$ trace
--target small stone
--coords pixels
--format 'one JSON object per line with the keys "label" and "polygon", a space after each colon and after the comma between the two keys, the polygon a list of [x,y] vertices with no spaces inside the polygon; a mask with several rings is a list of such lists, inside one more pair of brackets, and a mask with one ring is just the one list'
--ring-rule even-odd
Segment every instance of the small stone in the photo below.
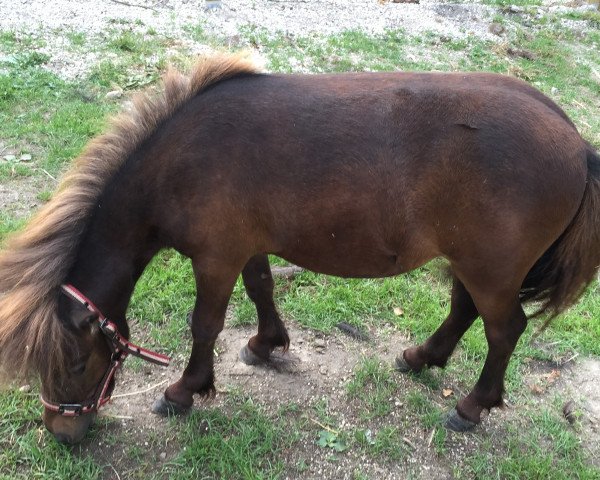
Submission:
{"label": "small stone", "polygon": [[554,87],[551,88],[551,93],[552,95],[556,95],[559,91],[558,88]]}
{"label": "small stone", "polygon": [[315,339],[314,344],[315,348],[324,348],[326,347],[326,343],[324,340],[320,339]]}
{"label": "small stone", "polygon": [[319,368],[319,370],[320,374],[325,375],[327,375],[327,367],[323,365]]}
{"label": "small stone", "polygon": [[24,154],[20,156],[20,161],[24,162],[28,162],[32,160],[32,155],[30,154]]}
{"label": "small stone", "polygon": [[123,93],[122,90],[115,90],[107,93],[105,96],[106,99],[112,99],[119,98],[121,97]]}
{"label": "small stone", "polygon": [[508,7],[508,11],[512,13],[522,13],[524,10],[524,8],[519,6],[513,5],[511,5]]}
{"label": "small stone", "polygon": [[24,385],[19,388],[19,392],[23,393],[27,393],[31,391],[31,386],[27,384],[25,385]]}
{"label": "small stone", "polygon": [[16,156],[11,154],[3,156],[4,160],[11,162],[16,160]]}
{"label": "small stone", "polygon": [[163,462],[166,458],[166,452],[161,452],[159,456],[162,461],[163,459]]}
{"label": "small stone", "polygon": [[496,35],[501,35],[505,30],[504,26],[499,23],[495,22],[494,22],[489,25],[489,28],[488,28],[490,32]]}
{"label": "small stone", "polygon": [[206,0],[205,3],[205,7],[204,9],[208,11],[211,10],[216,10],[221,8],[222,6],[221,4],[221,0]]}

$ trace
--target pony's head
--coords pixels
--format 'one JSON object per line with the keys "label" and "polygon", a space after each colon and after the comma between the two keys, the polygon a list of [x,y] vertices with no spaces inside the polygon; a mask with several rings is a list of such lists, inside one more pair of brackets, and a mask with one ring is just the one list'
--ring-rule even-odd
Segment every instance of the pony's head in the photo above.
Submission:
{"label": "pony's head", "polygon": [[[115,384],[114,375],[128,355],[132,354],[152,363],[167,366],[170,360],[167,356],[148,350],[133,344],[120,332],[116,324],[112,322],[83,294],[72,285],[61,285],[62,295],[59,300],[58,315],[65,326],[72,334],[73,349],[69,358],[65,359],[64,371],[58,373],[51,379],[49,375],[43,375],[41,400],[44,406],[44,423],[60,442],[67,443],[76,443],[82,439],[100,407],[109,401]],[[45,392],[52,392],[51,397]]]}
{"label": "pony's head", "polygon": [[[39,375],[42,401],[44,405],[43,422],[61,443],[75,443],[82,439],[93,420],[100,400],[98,386],[102,384],[111,363],[112,352],[98,321],[98,315],[90,311],[59,289],[53,291],[42,297],[36,296],[34,290],[27,294],[28,289],[15,288],[0,299],[0,356],[3,376],[26,379],[35,374]],[[111,376],[106,383],[102,398],[110,396],[114,383]],[[74,404],[80,404],[83,411],[73,411]],[[6,319],[22,320],[13,323]]]}
{"label": "pony's head", "polygon": [[56,314],[58,320],[69,334],[63,340],[64,351],[62,362],[51,367],[39,367],[41,379],[41,399],[44,406],[43,421],[46,427],[60,443],[77,443],[82,439],[95,418],[97,410],[110,396],[114,387],[114,374],[122,359],[114,356],[101,325],[100,314],[72,298],[64,289],[59,295]]}

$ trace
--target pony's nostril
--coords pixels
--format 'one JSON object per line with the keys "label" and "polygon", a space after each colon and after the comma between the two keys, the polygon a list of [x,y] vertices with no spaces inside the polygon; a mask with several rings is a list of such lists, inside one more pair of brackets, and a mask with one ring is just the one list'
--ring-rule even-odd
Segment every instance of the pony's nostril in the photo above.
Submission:
{"label": "pony's nostril", "polygon": [[72,438],[70,435],[59,433],[54,434],[54,435],[56,439],[59,443],[68,444],[69,444],[73,443]]}

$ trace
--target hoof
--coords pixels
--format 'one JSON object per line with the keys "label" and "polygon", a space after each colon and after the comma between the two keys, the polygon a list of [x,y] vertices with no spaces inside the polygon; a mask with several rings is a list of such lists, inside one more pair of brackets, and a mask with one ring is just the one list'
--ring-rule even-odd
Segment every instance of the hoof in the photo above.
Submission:
{"label": "hoof", "polygon": [[402,355],[395,358],[395,369],[400,372],[403,373],[407,373],[412,371],[412,369],[408,364]]}
{"label": "hoof", "polygon": [[241,361],[247,365],[253,366],[267,363],[267,361],[258,356],[250,350],[247,344],[239,351],[239,357]]}
{"label": "hoof", "polygon": [[448,429],[457,432],[466,432],[472,430],[477,424],[461,416],[456,409],[453,409],[448,415],[446,419],[445,426]]}
{"label": "hoof", "polygon": [[416,370],[408,364],[404,357],[404,353],[401,355],[396,357],[395,362],[395,369],[400,372],[403,373],[419,373],[420,371],[421,370]]}
{"label": "hoof", "polygon": [[155,401],[152,407],[152,412],[156,414],[164,417],[177,415],[182,415],[188,412],[189,408],[180,405],[167,399],[163,395]]}

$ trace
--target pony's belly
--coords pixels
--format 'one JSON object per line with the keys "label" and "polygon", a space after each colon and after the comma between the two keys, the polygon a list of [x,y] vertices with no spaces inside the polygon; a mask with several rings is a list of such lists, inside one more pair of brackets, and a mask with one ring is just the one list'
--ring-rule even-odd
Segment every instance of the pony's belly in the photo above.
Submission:
{"label": "pony's belly", "polygon": [[417,268],[436,256],[433,252],[418,252],[413,249],[400,251],[387,249],[375,250],[371,247],[366,247],[361,249],[350,250],[343,248],[321,250],[317,249],[305,250],[296,250],[277,252],[275,254],[299,266],[315,272],[341,277],[372,278],[394,276]]}

